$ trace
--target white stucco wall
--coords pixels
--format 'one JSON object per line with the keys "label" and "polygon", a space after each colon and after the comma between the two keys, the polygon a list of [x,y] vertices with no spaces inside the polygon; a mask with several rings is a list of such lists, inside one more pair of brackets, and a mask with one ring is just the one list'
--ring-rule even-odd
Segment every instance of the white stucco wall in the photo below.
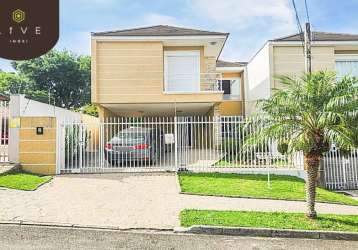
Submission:
{"label": "white stucco wall", "polygon": [[247,83],[245,87],[247,105],[247,109],[246,114],[249,114],[254,111],[254,105],[257,100],[262,99],[268,98],[270,95],[270,46],[268,42],[252,59],[247,66]]}
{"label": "white stucco wall", "polygon": [[66,120],[81,121],[83,114],[75,112],[62,108],[25,98],[25,95],[12,95],[10,98],[10,108],[11,116],[14,117],[56,117],[59,122]]}
{"label": "white stucco wall", "polygon": [[[60,122],[67,121],[80,122],[84,120],[97,119],[97,118],[79,113],[75,112],[62,108],[32,100],[28,99],[23,95],[11,95],[9,104],[10,116],[10,124],[12,123],[11,121],[17,118],[22,117],[56,117],[57,121]],[[9,126],[9,143],[8,147],[9,161],[15,163],[19,163],[19,128]]]}

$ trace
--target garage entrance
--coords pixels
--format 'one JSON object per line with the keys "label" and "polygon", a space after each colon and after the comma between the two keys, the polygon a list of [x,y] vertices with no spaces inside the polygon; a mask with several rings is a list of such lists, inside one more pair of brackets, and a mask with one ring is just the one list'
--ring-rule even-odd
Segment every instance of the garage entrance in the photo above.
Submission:
{"label": "garage entrance", "polygon": [[244,138],[255,130],[251,127],[244,126],[248,122],[239,116],[221,117],[204,116],[192,117],[150,117],[132,118],[128,117],[110,118],[97,123],[70,122],[61,122],[58,127],[58,154],[57,163],[58,173],[77,173],[156,171],[176,171],[180,169],[199,171],[222,171],[241,168],[302,168],[302,158],[300,154],[294,154],[287,156],[283,155],[277,151],[277,146],[270,140],[248,151],[243,148]]}

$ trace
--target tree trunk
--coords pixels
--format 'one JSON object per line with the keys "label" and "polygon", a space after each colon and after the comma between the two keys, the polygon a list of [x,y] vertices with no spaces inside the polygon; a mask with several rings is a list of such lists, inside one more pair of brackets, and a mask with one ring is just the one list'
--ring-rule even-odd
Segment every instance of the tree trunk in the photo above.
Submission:
{"label": "tree trunk", "polygon": [[317,214],[315,210],[316,187],[316,183],[317,179],[319,166],[321,157],[320,155],[312,154],[305,154],[304,157],[305,163],[305,167],[307,172],[306,191],[307,212],[306,215],[308,218],[315,219],[317,218]]}

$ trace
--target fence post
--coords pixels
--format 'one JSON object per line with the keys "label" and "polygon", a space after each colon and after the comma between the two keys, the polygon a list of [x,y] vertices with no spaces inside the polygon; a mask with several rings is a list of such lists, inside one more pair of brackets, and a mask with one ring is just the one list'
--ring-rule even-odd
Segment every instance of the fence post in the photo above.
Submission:
{"label": "fence post", "polygon": [[176,170],[180,169],[178,167],[178,123],[177,116],[175,116],[174,119],[174,139],[175,155],[175,168]]}

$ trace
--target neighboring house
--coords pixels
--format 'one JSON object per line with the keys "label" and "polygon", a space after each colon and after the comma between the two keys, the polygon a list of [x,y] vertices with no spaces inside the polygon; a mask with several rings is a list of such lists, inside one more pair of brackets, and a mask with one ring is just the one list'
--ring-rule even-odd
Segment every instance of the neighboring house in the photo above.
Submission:
{"label": "neighboring house", "polygon": [[[267,41],[266,43],[249,62],[247,66],[247,77],[245,87],[245,113],[249,114],[255,111],[255,104],[257,100],[268,98],[272,93],[273,89],[282,87],[274,76],[285,75],[301,75],[304,71],[304,59],[302,39],[302,33]],[[337,71],[338,77],[349,74],[358,76],[358,35],[320,32],[312,32],[312,65],[313,71],[322,70]]]}
{"label": "neighboring house", "polygon": [[214,32],[160,25],[150,27],[104,32],[92,33],[92,102],[98,105],[100,118],[116,116],[172,116],[176,115],[185,116],[220,115],[244,115],[243,73],[245,69],[245,63],[234,63],[218,61],[219,56],[228,37],[229,33]]}

